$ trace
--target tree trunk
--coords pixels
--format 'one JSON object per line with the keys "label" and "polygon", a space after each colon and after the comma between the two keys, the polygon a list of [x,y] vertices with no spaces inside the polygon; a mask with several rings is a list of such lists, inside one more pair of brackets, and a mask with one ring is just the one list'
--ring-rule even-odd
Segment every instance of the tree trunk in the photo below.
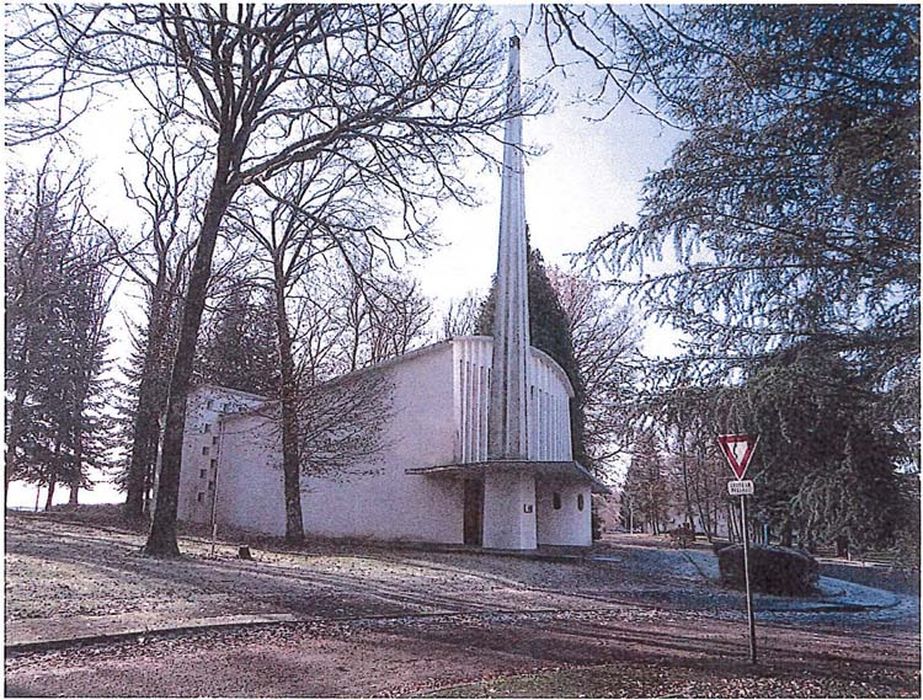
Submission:
{"label": "tree trunk", "polygon": [[23,343],[23,350],[19,365],[23,370],[23,376],[17,378],[13,401],[9,416],[9,429],[5,454],[5,503],[10,483],[17,475],[19,465],[17,451],[23,432],[23,412],[27,393],[28,359],[28,347],[31,342],[31,333],[27,330]]}
{"label": "tree trunk", "polygon": [[44,509],[46,512],[51,510],[54,495],[56,487],[57,479],[56,471],[52,469],[49,479]]}
{"label": "tree trunk", "polygon": [[74,428],[73,435],[74,439],[73,450],[73,474],[70,485],[69,505],[74,506],[78,505],[79,490],[82,477],[83,457],[83,440],[84,436],[83,425],[83,405],[86,399],[86,391],[81,391],[81,397],[74,407],[74,417],[73,422]]}
{"label": "tree trunk", "polygon": [[680,430],[680,447],[681,465],[684,493],[686,522],[692,525],[693,532],[695,532],[693,512],[689,481],[687,460],[685,446],[685,434]]}
{"label": "tree trunk", "polygon": [[730,542],[741,541],[736,536],[736,522],[733,510],[729,502],[726,504],[727,512],[728,532],[729,540]]}
{"label": "tree trunk", "polygon": [[149,472],[153,469],[160,429],[159,418],[161,403],[158,393],[158,384],[162,379],[159,375],[159,359],[167,336],[165,319],[169,316],[171,305],[164,299],[163,278],[156,280],[151,300],[151,317],[148,325],[147,340],[138,391],[138,402],[133,425],[133,439],[124,512],[127,518],[140,519],[144,516],[146,491]]}
{"label": "tree trunk", "polygon": [[176,536],[176,522],[186,409],[186,395],[192,374],[196,342],[205,303],[214,250],[220,225],[234,192],[234,188],[227,184],[230,168],[219,144],[218,163],[201,230],[182,315],[179,341],[172,368],[158,484],[150,530],[144,550],[149,555],[168,557],[179,556],[179,551]]}
{"label": "tree trunk", "polygon": [[61,437],[59,432],[55,441],[53,452],[53,459],[51,467],[49,471],[48,488],[44,510],[49,512],[53,504],[53,498],[57,483],[58,469],[58,465],[60,457],[60,453]]}
{"label": "tree trunk", "polygon": [[284,287],[284,279],[280,260],[275,260],[275,283],[274,288],[280,379],[278,395],[281,403],[282,419],[282,436],[284,491],[286,520],[286,540],[290,542],[300,542],[303,538],[303,519],[301,506],[299,444],[297,416],[297,392],[290,334],[285,306]]}
{"label": "tree trunk", "polygon": [[791,519],[785,517],[781,533],[781,545],[785,547],[791,547],[793,540],[793,528]]}

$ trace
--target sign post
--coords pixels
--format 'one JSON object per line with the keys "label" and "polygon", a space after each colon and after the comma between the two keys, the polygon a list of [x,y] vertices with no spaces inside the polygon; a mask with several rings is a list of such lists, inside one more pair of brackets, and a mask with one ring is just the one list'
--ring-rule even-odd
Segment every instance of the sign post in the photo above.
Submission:
{"label": "sign post", "polygon": [[740,497],[741,525],[743,544],[743,560],[748,620],[750,663],[756,664],[757,659],[755,625],[749,570],[749,540],[746,497],[754,493],[752,481],[743,479],[753,455],[759,438],[744,434],[718,435],[719,446],[737,480],[728,482],[729,495]]}

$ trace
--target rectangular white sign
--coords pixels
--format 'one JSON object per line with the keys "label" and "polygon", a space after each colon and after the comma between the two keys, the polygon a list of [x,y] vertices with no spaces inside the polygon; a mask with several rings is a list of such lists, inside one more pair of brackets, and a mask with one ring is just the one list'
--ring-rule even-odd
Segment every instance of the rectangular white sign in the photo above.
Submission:
{"label": "rectangular white sign", "polygon": [[731,496],[752,495],[754,492],[754,485],[752,480],[734,480],[728,482],[728,491]]}

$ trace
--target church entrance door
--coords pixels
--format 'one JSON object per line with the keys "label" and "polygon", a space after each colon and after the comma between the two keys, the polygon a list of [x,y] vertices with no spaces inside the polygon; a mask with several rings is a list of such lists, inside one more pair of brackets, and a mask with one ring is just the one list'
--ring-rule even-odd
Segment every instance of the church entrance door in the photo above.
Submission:
{"label": "church entrance door", "polygon": [[484,488],[483,481],[476,479],[465,479],[464,484],[464,544],[482,546],[482,519],[484,495]]}

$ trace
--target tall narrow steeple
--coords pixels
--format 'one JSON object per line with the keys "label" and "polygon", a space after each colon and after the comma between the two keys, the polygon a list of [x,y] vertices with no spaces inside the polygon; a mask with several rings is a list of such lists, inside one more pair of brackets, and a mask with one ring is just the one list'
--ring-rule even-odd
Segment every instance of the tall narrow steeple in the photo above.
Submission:
{"label": "tall narrow steeple", "polygon": [[[527,395],[526,362],[530,343],[527,280],[527,250],[524,202],[524,162],[522,148],[522,117],[517,115],[508,119],[505,129],[502,175],[498,261],[496,280],[496,302],[493,330],[493,352],[488,431],[488,459],[527,459],[527,426],[526,407]],[[520,110],[519,38],[511,37],[509,44],[510,51],[507,84],[507,104],[514,115]]]}

